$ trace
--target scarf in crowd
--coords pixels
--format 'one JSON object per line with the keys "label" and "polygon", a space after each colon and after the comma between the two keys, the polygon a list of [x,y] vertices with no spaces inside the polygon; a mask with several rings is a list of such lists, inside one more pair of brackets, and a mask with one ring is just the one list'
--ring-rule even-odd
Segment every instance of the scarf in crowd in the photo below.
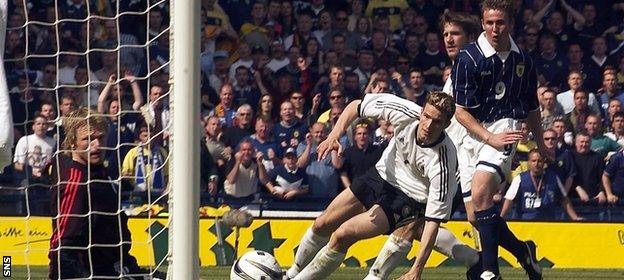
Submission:
{"label": "scarf in crowd", "polygon": [[146,191],[149,185],[151,190],[161,190],[165,187],[163,170],[162,170],[164,161],[158,147],[152,145],[152,149],[147,155],[145,152],[146,147],[142,145],[138,147],[135,168],[135,178],[136,186],[135,190],[142,191]]}

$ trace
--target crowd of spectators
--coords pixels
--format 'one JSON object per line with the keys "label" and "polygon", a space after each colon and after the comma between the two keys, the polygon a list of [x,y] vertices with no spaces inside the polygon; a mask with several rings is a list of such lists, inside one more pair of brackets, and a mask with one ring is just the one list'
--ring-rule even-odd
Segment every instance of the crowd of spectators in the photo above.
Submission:
{"label": "crowd of spectators", "polygon": [[[228,1],[202,0],[201,5],[201,92],[201,107],[201,116],[194,125],[205,132],[201,140],[201,178],[202,202],[216,204],[265,204],[275,208],[318,210],[376,162],[393,133],[393,124],[367,119],[357,120],[340,142],[344,151],[320,160],[315,148],[326,136],[348,102],[365,94],[392,93],[421,104],[429,90],[441,89],[451,70],[438,20],[445,9],[479,15],[479,1],[409,0],[309,0]],[[113,181],[119,178],[125,192],[159,194],[167,191],[169,124],[169,1],[14,0],[10,1],[4,63],[11,97],[16,140],[14,164],[4,171],[2,186],[21,186],[23,190],[45,189],[45,166],[54,160],[64,136],[63,119],[77,107],[90,106],[109,117],[108,154],[105,164]],[[558,174],[560,181],[548,180],[551,199],[540,204],[504,203],[506,211],[522,218],[544,216],[522,213],[523,208],[552,207],[546,203],[561,203],[571,218],[596,217],[607,209],[624,214],[620,198],[624,198],[624,90],[624,1],[577,1],[515,0],[516,14],[513,37],[518,46],[529,52],[536,63],[539,83],[538,93],[546,146],[556,152],[556,161],[543,163],[544,159],[531,152],[537,146],[529,134],[519,143],[511,189],[499,193],[500,201],[522,201],[522,177]],[[570,210],[571,205],[590,208],[594,213]],[[549,218],[559,219],[564,216],[549,213]]]}

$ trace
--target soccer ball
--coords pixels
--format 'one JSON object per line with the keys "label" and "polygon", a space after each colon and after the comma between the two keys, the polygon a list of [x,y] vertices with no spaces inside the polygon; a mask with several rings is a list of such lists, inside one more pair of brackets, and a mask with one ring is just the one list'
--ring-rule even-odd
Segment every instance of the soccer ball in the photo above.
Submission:
{"label": "soccer ball", "polygon": [[232,267],[230,277],[231,280],[278,280],[282,279],[282,270],[276,259],[269,253],[262,251],[252,251],[246,253],[235,262]]}

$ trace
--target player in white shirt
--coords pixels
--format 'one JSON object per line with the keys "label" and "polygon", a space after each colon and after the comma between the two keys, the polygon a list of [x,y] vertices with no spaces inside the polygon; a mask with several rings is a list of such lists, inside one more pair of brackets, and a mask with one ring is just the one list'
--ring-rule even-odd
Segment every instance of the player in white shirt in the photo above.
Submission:
{"label": "player in white shirt", "polygon": [[[423,230],[412,224],[394,230],[389,237],[379,253],[365,280],[386,279],[399,264],[404,261],[412,246],[412,237],[419,239],[418,232]],[[440,29],[442,30],[445,47],[449,58],[453,61],[463,46],[468,43],[475,40],[478,35],[480,29],[478,20],[470,14],[446,11],[440,18]],[[469,268],[466,274],[468,279],[478,279],[481,271],[478,252],[456,238],[453,233],[442,227],[439,231],[434,245],[434,249]],[[469,221],[474,221],[473,207],[471,202],[470,181],[475,166],[470,166],[467,154],[463,149],[469,149],[468,144],[463,141],[467,134],[467,130],[453,117],[450,125],[446,129],[446,133],[453,141],[456,147],[459,166],[461,193]],[[442,91],[452,96],[452,80],[448,78]],[[462,201],[458,200],[453,205],[454,210]]]}
{"label": "player in white shirt", "polygon": [[[346,107],[328,138],[318,146],[319,157],[324,157],[332,150],[341,150],[338,140],[352,122],[359,117],[381,118],[395,125],[395,136],[390,142],[375,167],[364,176],[356,178],[350,187],[337,196],[306,233],[297,253],[293,271],[289,270],[286,276],[295,279],[322,279],[331,274],[343,262],[347,249],[356,241],[391,232],[400,226],[414,222],[425,224],[421,240],[421,245],[413,267],[404,277],[418,277],[421,273],[433,247],[440,223],[450,218],[453,197],[457,189],[456,173],[457,163],[455,146],[444,131],[454,113],[454,99],[443,92],[431,92],[428,97],[423,108],[410,101],[388,94],[366,94],[362,101],[358,100],[352,102]],[[304,251],[317,253],[313,260],[304,260],[300,258]],[[318,244],[328,243],[322,249],[318,250]],[[302,268],[301,273],[295,273]]]}

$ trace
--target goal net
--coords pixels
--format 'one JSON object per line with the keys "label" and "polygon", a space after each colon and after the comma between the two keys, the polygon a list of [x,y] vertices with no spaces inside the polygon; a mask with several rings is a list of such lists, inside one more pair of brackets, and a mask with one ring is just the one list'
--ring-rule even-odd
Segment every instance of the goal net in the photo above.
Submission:
{"label": "goal net", "polygon": [[[3,90],[0,82],[0,121],[3,125],[0,140],[7,139],[14,133],[15,144],[5,140],[13,151],[5,161],[10,164],[0,176],[0,214],[3,220],[0,225],[0,255],[12,257],[13,277],[35,279],[48,277],[48,265],[56,266],[55,277],[72,274],[78,278],[118,278],[122,276],[159,276],[167,270],[169,250],[167,241],[169,237],[167,208],[171,191],[169,168],[171,161],[173,111],[169,103],[171,89],[170,40],[171,4],[166,0],[23,0],[3,1],[6,27],[0,37],[6,38],[4,53],[5,74],[0,71],[8,87]],[[99,118],[105,120],[107,135],[97,136]],[[128,222],[131,237],[126,232],[124,215],[142,217]],[[77,263],[64,262],[68,252]],[[105,150],[106,154],[100,160],[97,150]]]}

